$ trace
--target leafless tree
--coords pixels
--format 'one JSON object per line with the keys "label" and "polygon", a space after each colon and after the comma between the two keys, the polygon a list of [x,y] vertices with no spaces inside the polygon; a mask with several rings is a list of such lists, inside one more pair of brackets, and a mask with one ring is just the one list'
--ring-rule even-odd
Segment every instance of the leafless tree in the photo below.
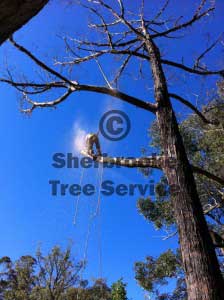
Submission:
{"label": "leafless tree", "polygon": [[[78,82],[63,75],[43,62],[31,52],[10,38],[11,43],[50,75],[54,80],[47,82],[17,82],[9,72],[9,78],[2,78],[1,81],[10,84],[23,94],[23,103],[22,112],[31,113],[38,108],[55,107],[64,101],[71,95],[82,91],[106,94],[148,111],[155,115],[158,123],[163,149],[163,156],[132,160],[92,155],[93,159],[102,162],[108,162],[128,167],[149,167],[162,169],[168,180],[172,196],[172,203],[177,224],[189,299],[194,300],[224,300],[223,280],[216,255],[214,250],[198,195],[193,174],[198,173],[218,182],[223,185],[224,179],[201,168],[190,165],[179,130],[175,113],[170,99],[175,99],[194,111],[202,121],[215,127],[218,121],[208,119],[206,115],[202,112],[189,101],[181,96],[170,92],[164,70],[165,66],[187,73],[202,76],[224,76],[224,70],[211,70],[203,63],[208,53],[214,48],[218,41],[216,41],[200,54],[192,66],[188,66],[183,63],[166,59],[156,44],[159,39],[173,39],[174,44],[177,33],[182,33],[200,20],[207,17],[215,8],[210,1],[202,0],[191,17],[179,17],[175,19],[164,19],[163,15],[170,1],[166,1],[164,5],[153,18],[149,19],[145,14],[146,5],[145,1],[139,2],[139,12],[129,12],[124,0],[109,1],[99,0],[84,0],[78,3],[88,10],[94,21],[89,24],[90,29],[96,30],[102,37],[100,41],[92,39],[65,39],[66,47],[70,54],[70,61],[57,61],[55,64],[69,68],[87,63],[93,60],[97,62],[106,83],[104,86],[86,84],[82,82]],[[138,65],[142,62],[147,66],[153,80],[155,101],[146,101],[132,96],[118,89],[117,84],[131,60],[135,60]],[[118,56],[122,62],[112,81],[108,79],[98,59],[107,55]],[[42,102],[31,99],[37,94],[41,94],[51,90],[61,90],[65,92],[55,100]]]}

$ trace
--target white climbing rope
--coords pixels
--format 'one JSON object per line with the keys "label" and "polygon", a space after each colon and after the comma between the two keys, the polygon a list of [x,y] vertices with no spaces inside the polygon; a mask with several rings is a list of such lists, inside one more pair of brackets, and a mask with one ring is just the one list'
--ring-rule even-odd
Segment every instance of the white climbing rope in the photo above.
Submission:
{"label": "white climbing rope", "polygon": [[[75,202],[75,209],[73,221],[73,224],[76,225],[77,223],[78,210],[79,210],[80,197],[81,193],[77,196],[77,198]],[[80,184],[81,187],[82,185],[84,174],[85,169],[83,167],[81,170],[80,180],[79,184]]]}

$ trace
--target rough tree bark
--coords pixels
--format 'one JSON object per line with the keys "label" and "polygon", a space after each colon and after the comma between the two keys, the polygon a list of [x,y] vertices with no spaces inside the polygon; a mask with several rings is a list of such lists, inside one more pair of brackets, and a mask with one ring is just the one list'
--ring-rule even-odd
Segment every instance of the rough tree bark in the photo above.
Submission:
{"label": "rough tree bark", "polygon": [[1,1],[0,2],[0,45],[7,39],[16,31],[20,28],[39,12],[48,2],[50,0],[3,0]]}
{"label": "rough tree bark", "polygon": [[[179,235],[182,258],[186,276],[186,280],[189,300],[219,300],[224,299],[223,280],[219,267],[219,265],[205,219],[197,191],[192,169],[189,163],[179,130],[177,121],[170,100],[165,76],[163,71],[159,49],[149,35],[145,32],[147,38],[145,45],[150,57],[152,73],[154,80],[154,90],[155,98],[158,104],[158,109],[156,113],[158,123],[165,157],[164,162],[163,169],[166,175],[171,189],[172,199]],[[170,162],[172,156],[172,165]]]}

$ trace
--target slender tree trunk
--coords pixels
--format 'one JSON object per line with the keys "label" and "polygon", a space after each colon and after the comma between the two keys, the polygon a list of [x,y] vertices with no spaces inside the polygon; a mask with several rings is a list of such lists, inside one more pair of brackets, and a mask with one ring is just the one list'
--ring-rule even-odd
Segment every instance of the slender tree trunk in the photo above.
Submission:
{"label": "slender tree trunk", "polygon": [[39,12],[49,0],[1,0],[0,3],[0,45],[7,39],[17,30],[20,28]]}
{"label": "slender tree trunk", "polygon": [[224,300],[224,284],[217,258],[203,213],[191,167],[188,160],[179,130],[178,125],[169,97],[166,80],[160,60],[160,51],[148,35],[145,45],[150,57],[151,66],[154,80],[155,96],[158,106],[157,116],[165,158],[163,165],[163,169],[167,177],[170,186],[172,198],[172,203],[178,228],[183,264],[185,270],[188,296],[189,300]]}

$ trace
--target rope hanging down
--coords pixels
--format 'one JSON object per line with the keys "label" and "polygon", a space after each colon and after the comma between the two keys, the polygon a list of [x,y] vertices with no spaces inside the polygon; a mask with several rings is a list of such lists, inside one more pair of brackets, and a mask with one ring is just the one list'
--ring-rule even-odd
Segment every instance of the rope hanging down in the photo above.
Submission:
{"label": "rope hanging down", "polygon": [[[96,180],[98,188],[97,199],[96,205],[90,213],[89,217],[87,230],[84,243],[83,260],[85,264],[87,259],[91,231],[94,220],[100,215],[101,197],[101,186],[102,184],[104,167],[100,164],[98,168],[97,176]],[[101,156],[100,142],[99,141],[98,134],[91,133],[86,136],[85,143],[85,148],[82,152],[82,154],[93,157]],[[97,235],[99,256],[99,275],[102,276],[102,255],[101,226],[101,222],[99,219],[99,223],[97,227],[98,232]],[[77,219],[79,210],[80,200],[80,194],[79,194],[76,201],[75,206],[75,211],[74,215],[73,224],[76,225],[77,223]],[[81,187],[83,182],[84,176],[84,168],[82,168],[80,178],[80,185]],[[83,268],[80,275],[82,280],[84,270]]]}
{"label": "rope hanging down", "polygon": [[[78,212],[80,199],[80,193],[77,197],[75,204],[75,211],[73,220],[73,224],[76,225],[77,221]],[[82,168],[81,171],[80,181],[79,183],[81,187],[82,185],[84,174],[84,170],[86,169]]]}

